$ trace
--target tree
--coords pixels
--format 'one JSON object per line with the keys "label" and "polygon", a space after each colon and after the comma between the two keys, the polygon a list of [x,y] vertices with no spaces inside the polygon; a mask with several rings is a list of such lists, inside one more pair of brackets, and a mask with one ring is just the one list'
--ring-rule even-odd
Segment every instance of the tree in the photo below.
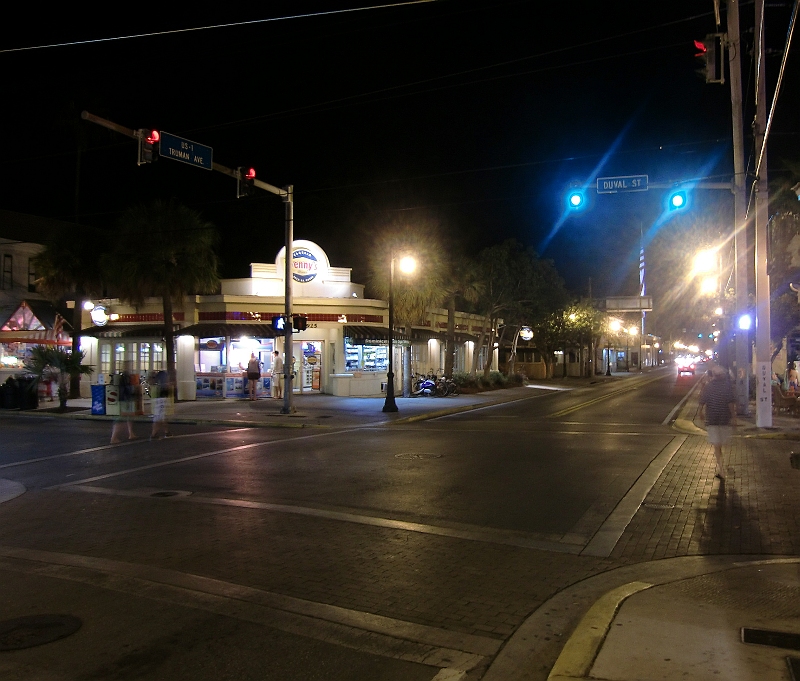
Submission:
{"label": "tree", "polygon": [[187,294],[215,293],[219,287],[218,261],[215,249],[218,239],[216,229],[197,212],[171,199],[135,206],[123,213],[113,251],[104,259],[104,267],[120,298],[137,306],[142,305],[147,297],[160,297],[162,302],[167,369],[172,384],[176,382],[174,342],[173,305]]}
{"label": "tree", "polygon": [[[541,352],[545,349],[539,346],[544,339],[547,325],[553,323],[553,315],[566,304],[567,296],[563,282],[551,261],[540,259],[533,250],[524,248],[520,243],[512,239],[486,249],[479,254],[478,269],[481,294],[476,307],[484,317],[483,327],[473,360],[471,374],[477,373],[478,350],[485,345],[490,351],[494,346],[498,321],[502,318],[505,323],[504,329],[514,328],[517,334],[523,325],[539,330],[540,339],[536,341]],[[484,375],[487,377],[492,365],[488,361],[484,367]],[[512,342],[512,352],[516,348]]]}
{"label": "tree", "polygon": [[[74,305],[72,322],[72,355],[79,355],[79,345],[83,304],[87,296],[101,293],[103,288],[103,279],[101,269],[98,265],[98,250],[105,241],[105,237],[100,231],[90,227],[76,225],[72,231],[58,231],[53,234],[42,252],[34,258],[33,265],[37,274],[36,284],[45,294],[54,299],[59,299],[71,293],[74,297]],[[80,398],[80,374],[73,374],[70,383],[69,398]]]}
{"label": "tree", "polygon": [[82,351],[76,352],[69,352],[57,347],[41,345],[35,345],[31,351],[30,358],[26,361],[24,366],[27,371],[35,375],[39,381],[44,380],[55,380],[58,385],[57,393],[59,398],[59,405],[62,410],[66,408],[67,400],[70,395],[69,385],[71,377],[91,374],[93,370],[90,366],[82,364],[85,355]]}
{"label": "tree", "polygon": [[447,324],[444,375],[448,377],[452,377],[454,366],[456,346],[455,333],[455,312],[459,299],[468,303],[476,303],[480,297],[482,287],[476,271],[476,266],[475,262],[463,256],[458,256],[449,260],[447,279],[444,283],[444,292],[447,308]]}

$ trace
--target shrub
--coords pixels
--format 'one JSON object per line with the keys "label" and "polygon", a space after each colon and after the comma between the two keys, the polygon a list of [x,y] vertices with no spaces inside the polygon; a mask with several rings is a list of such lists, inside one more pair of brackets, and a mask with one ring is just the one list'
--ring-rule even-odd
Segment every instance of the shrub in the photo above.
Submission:
{"label": "shrub", "polygon": [[477,377],[473,376],[466,372],[454,372],[452,379],[460,388],[476,388],[478,385]]}

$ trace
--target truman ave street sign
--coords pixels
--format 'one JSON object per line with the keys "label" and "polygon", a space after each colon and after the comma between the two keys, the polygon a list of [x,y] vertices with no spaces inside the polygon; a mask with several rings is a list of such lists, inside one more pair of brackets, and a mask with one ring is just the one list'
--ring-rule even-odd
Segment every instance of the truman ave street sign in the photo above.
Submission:
{"label": "truman ave street sign", "polygon": [[166,132],[160,130],[159,156],[168,158],[206,169],[212,171],[212,148],[189,140],[184,139]]}
{"label": "truman ave street sign", "polygon": [[625,176],[597,178],[597,194],[610,194],[622,192],[648,191],[648,175],[634,175],[632,176]]}

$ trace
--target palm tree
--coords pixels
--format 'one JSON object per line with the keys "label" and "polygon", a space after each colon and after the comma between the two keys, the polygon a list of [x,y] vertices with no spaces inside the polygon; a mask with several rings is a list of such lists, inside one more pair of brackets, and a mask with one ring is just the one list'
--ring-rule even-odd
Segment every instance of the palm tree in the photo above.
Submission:
{"label": "palm tree", "polygon": [[188,294],[215,293],[219,287],[218,261],[215,249],[218,239],[216,229],[197,212],[171,199],[132,207],[123,214],[114,249],[105,260],[105,268],[118,296],[136,306],[142,305],[147,297],[155,296],[162,299],[167,368],[172,383],[176,381],[174,345],[173,304]]}
{"label": "palm tree", "polygon": [[93,370],[90,366],[82,364],[85,355],[82,351],[76,352],[69,352],[57,347],[37,345],[32,348],[30,357],[25,363],[25,369],[36,376],[38,382],[44,378],[57,380],[58,386],[59,408],[64,410],[67,404],[67,400],[70,395],[69,384],[71,378],[91,374]]}
{"label": "palm tree", "polygon": [[465,256],[455,256],[450,262],[447,280],[444,284],[444,291],[448,313],[447,324],[445,357],[444,376],[452,377],[454,367],[456,343],[455,338],[455,316],[457,301],[462,300],[468,303],[475,303],[479,300],[482,290],[480,281],[477,275],[477,264]]}
{"label": "palm tree", "polygon": [[[37,277],[36,284],[44,294],[54,299],[59,299],[69,294],[74,294],[74,305],[72,322],[72,353],[77,356],[79,348],[83,303],[87,296],[101,293],[103,288],[102,274],[98,265],[98,247],[106,241],[99,231],[93,228],[76,224],[74,230],[54,232],[43,251],[36,256],[33,263]],[[80,374],[73,374],[70,383],[69,398],[80,398]]]}

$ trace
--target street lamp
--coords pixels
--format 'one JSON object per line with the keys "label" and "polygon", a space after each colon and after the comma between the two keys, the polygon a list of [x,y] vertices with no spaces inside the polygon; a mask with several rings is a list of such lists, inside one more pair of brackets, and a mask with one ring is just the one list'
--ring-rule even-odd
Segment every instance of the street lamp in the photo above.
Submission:
{"label": "street lamp", "polygon": [[[388,367],[386,391],[385,403],[382,409],[383,412],[397,412],[398,410],[395,399],[394,383],[393,360],[393,338],[394,316],[393,287],[395,263],[395,256],[392,252],[390,259],[388,322]],[[398,264],[401,272],[405,274],[412,274],[416,267],[416,262],[414,258],[410,256],[405,256],[400,259]]]}

